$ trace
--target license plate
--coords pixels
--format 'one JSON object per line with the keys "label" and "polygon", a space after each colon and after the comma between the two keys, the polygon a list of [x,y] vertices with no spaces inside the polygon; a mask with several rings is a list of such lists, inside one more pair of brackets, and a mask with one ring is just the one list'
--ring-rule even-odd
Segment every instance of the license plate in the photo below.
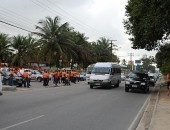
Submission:
{"label": "license plate", "polygon": [[137,88],[137,85],[132,85],[132,87]]}
{"label": "license plate", "polygon": [[95,83],[95,85],[100,85],[100,83]]}

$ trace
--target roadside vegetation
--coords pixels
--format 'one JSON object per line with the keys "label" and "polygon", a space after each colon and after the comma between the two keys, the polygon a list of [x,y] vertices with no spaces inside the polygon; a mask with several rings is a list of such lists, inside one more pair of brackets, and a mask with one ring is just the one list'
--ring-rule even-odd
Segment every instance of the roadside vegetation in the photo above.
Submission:
{"label": "roadside vegetation", "polygon": [[125,8],[126,8],[126,13],[127,19],[124,19],[124,26],[126,30],[126,33],[130,36],[130,40],[132,43],[132,48],[137,49],[144,49],[150,51],[154,50],[158,50],[158,53],[156,54],[155,61],[157,65],[158,69],[159,67],[161,71],[164,75],[165,74],[169,71],[170,71],[170,57],[169,59],[170,51],[170,16],[169,18],[170,12],[170,1],[168,0],[145,0],[147,1],[139,0],[129,0]]}
{"label": "roadside vegetation", "polygon": [[117,46],[113,44],[112,48],[111,50],[110,44],[110,40],[103,37],[96,41],[90,42],[88,38],[84,34],[77,31],[67,23],[61,24],[58,16],[53,19],[49,17],[45,19],[39,21],[36,26],[36,32],[33,32],[27,36],[18,35],[18,36],[9,37],[9,34],[0,33],[0,63],[7,63],[11,66],[25,66],[25,65],[29,66],[29,63],[33,62],[40,63],[45,62],[43,63],[48,63],[49,66],[53,66],[60,67],[62,64],[62,67],[70,67],[71,64],[78,64],[82,68],[86,68],[90,64],[101,61],[101,62],[108,61],[119,62],[119,58],[110,51],[112,50],[116,50]]}

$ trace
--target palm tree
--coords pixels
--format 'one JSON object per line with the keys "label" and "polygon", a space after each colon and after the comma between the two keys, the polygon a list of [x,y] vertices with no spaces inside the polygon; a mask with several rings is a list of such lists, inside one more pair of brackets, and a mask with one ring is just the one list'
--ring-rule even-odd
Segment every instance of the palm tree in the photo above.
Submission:
{"label": "palm tree", "polygon": [[102,37],[98,40],[97,41],[96,45],[93,45],[96,53],[97,55],[97,60],[103,62],[113,61],[113,57],[115,56],[112,52],[112,50],[116,50],[116,47],[118,47],[114,44],[112,44],[112,49],[110,46],[110,40],[103,37]]}
{"label": "palm tree", "polygon": [[80,64],[85,68],[91,61],[93,57],[92,58],[92,53],[89,47],[90,45],[90,43],[88,41],[88,37],[85,36],[85,34],[81,34],[80,32],[74,32],[72,38],[76,45],[76,48],[75,46],[74,51],[76,52],[76,56],[75,54],[74,57],[73,61],[79,64]]}
{"label": "palm tree", "polygon": [[26,59],[27,63],[36,62],[38,63],[40,60],[42,56],[41,53],[41,47],[39,43],[37,42],[35,38],[34,38],[30,35],[29,35],[25,38],[26,42],[25,40],[27,48],[26,53],[27,54]]}
{"label": "palm tree", "polygon": [[27,58],[25,58],[26,54],[27,53],[25,53],[27,49],[26,42],[26,37],[19,35],[17,36],[15,36],[13,37],[12,46],[15,50],[15,52],[12,57],[11,65],[21,66],[24,64],[24,60]]}
{"label": "palm tree", "polygon": [[[70,25],[67,23],[65,23],[61,25],[59,25],[60,21],[60,18],[58,17],[56,17],[53,19],[49,17],[46,17],[46,20],[41,20],[38,24],[41,26],[36,26],[36,29],[38,29],[38,32],[33,33],[35,34],[41,38],[37,41],[42,44],[42,50],[45,56],[44,59],[50,63],[55,63],[53,62],[59,61],[60,57],[64,61],[68,60],[68,52],[71,52],[75,46],[74,42],[71,39],[71,31],[74,29],[68,26]],[[54,60],[55,58],[55,61]]]}
{"label": "palm tree", "polygon": [[12,54],[13,49],[11,47],[11,40],[7,34],[1,33],[0,34],[0,63],[5,62],[7,62],[8,58],[9,60],[10,54],[11,52]]}

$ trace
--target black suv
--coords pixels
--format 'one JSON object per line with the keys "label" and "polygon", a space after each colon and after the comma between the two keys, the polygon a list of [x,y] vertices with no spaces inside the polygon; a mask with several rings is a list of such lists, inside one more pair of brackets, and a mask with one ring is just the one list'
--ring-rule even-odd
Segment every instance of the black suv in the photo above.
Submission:
{"label": "black suv", "polygon": [[143,72],[130,72],[127,77],[125,81],[125,92],[129,92],[129,89],[133,90],[135,89],[139,89],[144,90],[145,93],[149,92],[150,79],[149,78],[148,74]]}

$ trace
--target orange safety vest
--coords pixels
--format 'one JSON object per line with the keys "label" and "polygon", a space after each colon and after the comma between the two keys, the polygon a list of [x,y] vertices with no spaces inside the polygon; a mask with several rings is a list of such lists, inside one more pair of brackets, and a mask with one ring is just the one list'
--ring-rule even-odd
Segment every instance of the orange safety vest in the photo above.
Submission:
{"label": "orange safety vest", "polygon": [[24,78],[28,78],[28,72],[24,72],[23,75]]}
{"label": "orange safety vest", "polygon": [[76,77],[77,73],[78,72],[74,72],[73,75],[73,77]]}
{"label": "orange safety vest", "polygon": [[59,76],[59,72],[55,72],[54,75],[55,78],[58,78]]}
{"label": "orange safety vest", "polygon": [[43,78],[49,78],[49,74],[48,73],[44,73],[43,76]]}
{"label": "orange safety vest", "polygon": [[69,74],[66,74],[66,80],[69,80],[70,77]]}
{"label": "orange safety vest", "polygon": [[66,75],[66,72],[62,72],[62,77],[63,79]]}

